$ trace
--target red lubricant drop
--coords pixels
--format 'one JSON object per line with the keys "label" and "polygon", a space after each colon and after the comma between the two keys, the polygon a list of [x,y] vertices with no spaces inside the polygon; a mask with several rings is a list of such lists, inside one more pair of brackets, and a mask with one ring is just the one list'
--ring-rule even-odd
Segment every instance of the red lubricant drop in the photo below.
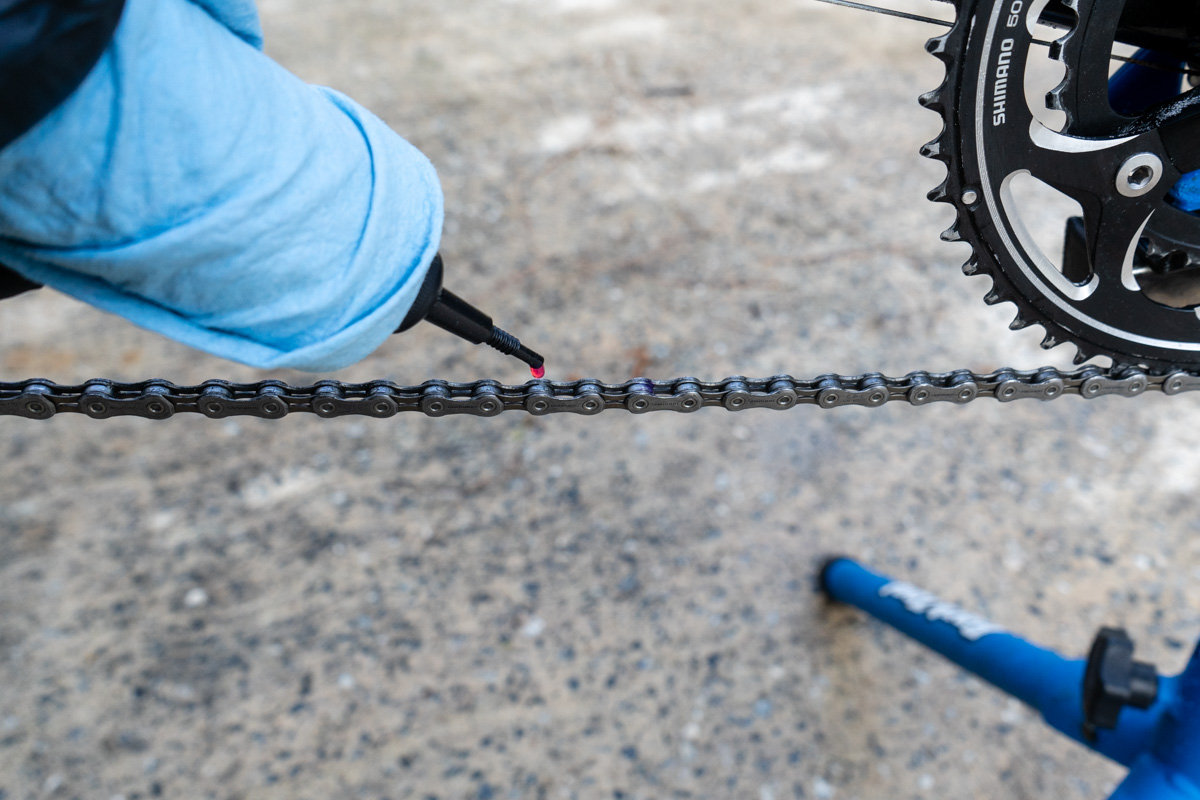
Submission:
{"label": "red lubricant drop", "polygon": [[544,378],[545,374],[545,369],[544,365],[537,367],[531,367],[531,372],[532,376],[536,379],[540,379]]}

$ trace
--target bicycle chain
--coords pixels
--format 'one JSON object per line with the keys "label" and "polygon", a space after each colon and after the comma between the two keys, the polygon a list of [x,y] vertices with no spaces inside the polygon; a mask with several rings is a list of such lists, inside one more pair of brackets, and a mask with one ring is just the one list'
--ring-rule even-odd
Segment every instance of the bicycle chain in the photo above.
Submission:
{"label": "bicycle chain", "polygon": [[195,386],[180,386],[158,379],[131,384],[99,379],[70,387],[39,379],[0,384],[0,415],[46,420],[61,413],[81,413],[96,419],[129,416],[163,420],[181,413],[196,413],[215,419],[239,416],[279,419],[294,413],[309,413],[328,418],[356,415],[386,419],[402,412],[420,412],[433,418],[461,414],[490,417],[509,411],[524,411],[537,417],[560,412],[588,416],[619,408],[635,414],[657,411],[694,412],[710,406],[736,411],[759,408],[785,410],[806,404],[832,409],[851,405],[872,408],[899,401],[918,406],[941,402],[961,405],[986,396],[1004,402],[1028,398],[1053,400],[1066,395],[1135,397],[1156,391],[1171,395],[1200,389],[1200,372],[1180,370],[1155,375],[1138,369],[1086,366],[1069,372],[1051,368],[1021,371],[1007,368],[984,374],[963,370],[945,373],[913,372],[899,379],[874,373],[858,376],[824,375],[807,380],[784,375],[763,379],[733,377],[714,383],[688,377],[671,380],[636,379],[615,385],[587,379],[569,382],[531,381],[521,386],[507,386],[488,379],[466,384],[432,380],[417,386],[401,386],[388,381],[349,383],[327,380],[303,387],[272,380],[243,384],[211,380]]}

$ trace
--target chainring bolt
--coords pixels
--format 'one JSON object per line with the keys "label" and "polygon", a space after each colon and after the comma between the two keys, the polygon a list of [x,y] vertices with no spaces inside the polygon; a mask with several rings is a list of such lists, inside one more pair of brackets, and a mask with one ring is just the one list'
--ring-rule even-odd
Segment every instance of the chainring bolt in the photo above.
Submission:
{"label": "chainring bolt", "polygon": [[971,206],[978,202],[979,196],[977,192],[971,189],[967,189],[961,196],[961,200],[964,205]]}
{"label": "chainring bolt", "polygon": [[1158,183],[1164,171],[1161,159],[1152,153],[1141,153],[1132,156],[1123,163],[1119,169],[1115,184],[1117,191],[1125,197],[1134,198],[1140,197],[1152,191]]}

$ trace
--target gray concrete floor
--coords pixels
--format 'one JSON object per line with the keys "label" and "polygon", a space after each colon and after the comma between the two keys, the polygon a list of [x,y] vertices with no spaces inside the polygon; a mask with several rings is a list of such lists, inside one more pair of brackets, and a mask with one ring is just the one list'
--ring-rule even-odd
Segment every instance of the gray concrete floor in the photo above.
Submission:
{"label": "gray concrete floor", "polygon": [[[1144,656],[1175,672],[1200,628],[1200,541],[1195,510],[1200,410],[1194,397],[886,409],[555,418],[232,421],[4,421],[0,516],[0,797],[423,798],[1100,798],[1121,770],[1042,729],[1026,710],[851,611],[826,608],[811,589],[815,564],[829,551],[853,553],[1068,653],[1081,654],[1100,623],[1128,625]],[[263,1],[270,52],[308,80],[338,87],[366,103],[435,160],[447,191],[449,284],[548,355],[552,376],[602,377],[848,372],[1066,364],[1067,352],[1041,353],[1036,331],[1007,332],[1011,309],[983,306],[986,283],[959,275],[964,250],[937,241],[950,211],[924,201],[941,168],[915,155],[939,124],[914,98],[938,82],[940,65],[921,50],[928,28],[804,2],[575,0]],[[5,378],[262,378],[46,293],[6,303],[0,314],[0,360]],[[395,340],[339,378],[523,380],[516,366],[429,329]]]}

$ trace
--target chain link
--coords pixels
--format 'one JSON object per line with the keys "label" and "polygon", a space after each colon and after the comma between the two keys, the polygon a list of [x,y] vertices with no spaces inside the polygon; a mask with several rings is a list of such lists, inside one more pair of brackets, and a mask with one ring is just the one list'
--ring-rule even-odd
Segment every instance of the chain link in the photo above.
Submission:
{"label": "chain link", "polygon": [[464,415],[491,417],[509,411],[523,411],[535,416],[564,413],[589,416],[617,408],[636,414],[663,411],[690,413],[710,406],[735,411],[762,408],[785,410],[804,404],[829,409],[850,406],[874,408],[898,401],[920,406],[941,402],[961,405],[986,396],[1004,402],[1031,398],[1046,401],[1073,394],[1089,399],[1112,395],[1134,397],[1156,391],[1171,395],[1200,390],[1200,374],[1182,370],[1156,375],[1135,369],[1086,366],[1066,373],[1054,368],[1024,371],[1005,368],[985,375],[963,370],[945,373],[914,372],[897,379],[874,373],[858,376],[823,375],[810,380],[783,375],[764,379],[733,377],[714,383],[688,377],[671,380],[636,379],[615,385],[587,379],[569,382],[531,381],[518,387],[487,380],[459,384],[434,379],[418,386],[401,386],[384,380],[353,384],[329,380],[302,387],[271,380],[242,385],[214,379],[196,386],[179,386],[162,380],[128,383],[99,379],[70,387],[39,379],[0,384],[0,415],[44,420],[65,413],[81,413],[98,420],[128,415],[158,420],[193,412],[215,419],[237,416],[279,419],[294,413],[308,413],[327,418],[350,416],[388,418],[403,412],[419,412],[432,417]]}

